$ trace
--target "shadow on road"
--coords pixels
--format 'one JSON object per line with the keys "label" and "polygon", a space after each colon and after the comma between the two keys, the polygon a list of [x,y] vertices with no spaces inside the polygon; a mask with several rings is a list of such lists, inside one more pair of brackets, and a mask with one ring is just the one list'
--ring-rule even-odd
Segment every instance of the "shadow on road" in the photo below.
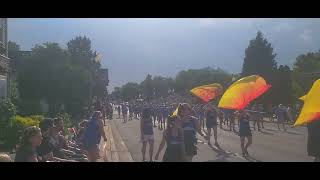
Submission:
{"label": "shadow on road", "polygon": [[227,152],[220,147],[221,146],[216,147],[211,145],[209,145],[210,148],[217,153],[217,157],[216,155],[217,159],[215,160],[221,159],[219,160],[224,159],[225,159],[229,157],[230,157],[231,153],[232,154],[234,153]]}
{"label": "shadow on road", "polygon": [[248,156],[244,158],[250,162],[263,162],[260,160],[258,160],[250,156]]}
{"label": "shadow on road", "polygon": [[275,134],[264,131],[260,131],[261,134],[268,135],[273,135]]}
{"label": "shadow on road", "polygon": [[303,134],[292,132],[286,131],[285,133],[291,134],[294,135],[303,135]]}

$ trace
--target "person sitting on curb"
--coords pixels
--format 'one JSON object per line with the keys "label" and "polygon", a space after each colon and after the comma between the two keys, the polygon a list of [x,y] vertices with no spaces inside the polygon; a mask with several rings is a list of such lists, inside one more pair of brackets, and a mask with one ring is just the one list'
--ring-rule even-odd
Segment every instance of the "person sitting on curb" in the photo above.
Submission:
{"label": "person sitting on curb", "polygon": [[12,161],[11,157],[7,154],[4,153],[0,153],[0,162],[12,162]]}
{"label": "person sitting on curb", "polygon": [[15,162],[36,162],[40,161],[41,158],[38,155],[36,151],[36,148],[41,144],[42,140],[42,136],[41,131],[38,127],[33,126],[26,128],[23,132],[23,136],[22,134],[20,145],[19,143],[15,158]]}
{"label": "person sitting on curb", "polygon": [[40,124],[39,126],[41,130],[42,136],[43,134],[43,139],[40,145],[37,149],[37,152],[42,159],[42,161],[46,161],[65,162],[79,162],[77,161],[68,159],[64,156],[64,152],[62,152],[60,148],[57,146],[52,138],[55,132],[53,119],[49,118],[45,118]]}

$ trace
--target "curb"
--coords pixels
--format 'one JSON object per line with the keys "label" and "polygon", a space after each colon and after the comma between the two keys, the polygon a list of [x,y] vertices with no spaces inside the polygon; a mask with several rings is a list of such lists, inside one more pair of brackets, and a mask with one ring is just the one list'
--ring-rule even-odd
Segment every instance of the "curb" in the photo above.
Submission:
{"label": "curb", "polygon": [[119,132],[116,126],[114,125],[113,120],[107,122],[105,127],[104,128],[106,135],[108,139],[106,143],[102,140],[101,141],[99,146],[100,148],[100,154],[103,156],[97,161],[100,162],[132,162],[134,161]]}

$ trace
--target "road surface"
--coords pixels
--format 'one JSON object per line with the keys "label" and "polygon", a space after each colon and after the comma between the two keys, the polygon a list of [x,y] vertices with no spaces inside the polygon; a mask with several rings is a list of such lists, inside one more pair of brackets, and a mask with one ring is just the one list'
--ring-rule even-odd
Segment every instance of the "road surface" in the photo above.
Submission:
{"label": "road surface", "polygon": [[[218,138],[220,149],[208,146],[207,142],[199,134],[198,137],[199,141],[197,146],[198,148],[198,153],[193,160],[195,162],[249,162],[280,162],[284,161],[289,162],[308,162],[313,161],[313,158],[307,156],[306,148],[307,142],[307,131],[306,127],[291,128],[287,128],[287,132],[279,131],[274,123],[265,123],[261,133],[252,129],[253,139],[253,144],[249,147],[248,151],[250,155],[250,158],[243,158],[241,155],[240,138],[236,133],[226,130],[226,126],[222,129],[218,128]],[[118,115],[116,113],[112,121],[113,127],[117,129],[122,139],[135,162],[141,162],[142,160],[141,150],[142,144],[139,142],[140,138],[140,121],[135,119],[123,124],[123,119],[117,119]],[[159,146],[162,136],[162,131],[157,128],[154,128],[155,138],[155,145],[154,154],[155,154]],[[165,148],[159,158],[161,161]],[[214,140],[212,136],[211,140],[211,144],[214,144]],[[145,155],[148,160],[148,148]]]}

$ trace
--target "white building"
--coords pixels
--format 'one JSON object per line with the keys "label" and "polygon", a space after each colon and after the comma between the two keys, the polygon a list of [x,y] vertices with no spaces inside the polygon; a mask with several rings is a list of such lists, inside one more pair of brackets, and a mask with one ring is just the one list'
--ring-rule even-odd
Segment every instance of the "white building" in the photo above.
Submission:
{"label": "white building", "polygon": [[8,41],[7,36],[8,38],[7,31],[7,18],[0,18],[0,99],[3,99],[8,97],[9,95],[9,69],[10,69],[9,65],[8,50]]}

